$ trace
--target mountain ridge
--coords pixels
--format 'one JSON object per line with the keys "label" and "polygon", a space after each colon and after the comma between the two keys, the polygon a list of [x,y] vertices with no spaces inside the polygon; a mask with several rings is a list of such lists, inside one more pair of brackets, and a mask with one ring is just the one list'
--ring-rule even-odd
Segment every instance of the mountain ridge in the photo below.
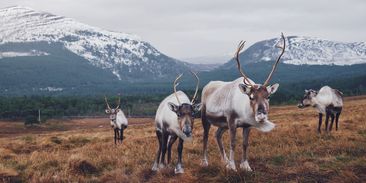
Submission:
{"label": "mountain ridge", "polygon": [[[286,49],[284,54],[281,59],[281,62],[285,64],[298,65],[337,65],[342,66],[347,65],[362,64],[366,63],[366,42],[352,42],[348,43],[336,41],[332,41],[318,38],[302,36],[286,36]],[[280,50],[275,46],[280,42],[280,38],[272,38],[274,39],[263,40],[255,43],[243,51],[239,56],[240,60],[245,64],[254,63],[274,61],[278,57]],[[236,67],[235,60],[233,58],[221,66],[222,69]]]}
{"label": "mountain ridge", "polygon": [[[45,12],[38,11],[25,7],[14,6],[9,8],[1,9],[0,12],[0,44],[13,43],[35,42],[62,43],[65,48],[89,61],[93,65],[100,68],[110,70],[120,80],[127,80],[124,77],[126,72],[132,73],[136,73],[135,77],[138,78],[138,73],[150,73],[155,78],[162,78],[187,70],[188,64],[167,56],[160,52],[147,42],[143,41],[137,36],[124,33],[108,31],[78,22],[73,19],[60,16]],[[136,78],[130,77],[131,81]]]}
{"label": "mountain ridge", "polygon": [[[167,56],[156,49],[149,43],[134,35],[108,31],[77,22],[73,19],[33,10],[33,9],[15,6],[10,8],[0,10],[0,95],[96,95],[112,93],[149,94],[166,93],[172,91],[172,81],[180,73],[186,73],[179,88],[188,89],[194,88],[194,78],[189,74],[189,70],[199,71],[201,87],[213,80],[229,81],[239,77],[236,62],[232,59],[221,65],[208,65],[192,64]],[[278,82],[290,87],[292,83],[299,83],[311,80],[325,81],[339,77],[348,78],[355,78],[364,77],[366,66],[366,43],[360,42],[346,43],[302,36],[288,36],[285,54],[274,74],[272,82]],[[274,38],[257,42],[246,49],[240,54],[243,68],[250,78],[259,83],[264,81],[280,51],[276,46],[280,38]],[[359,83],[361,88],[365,86]]]}

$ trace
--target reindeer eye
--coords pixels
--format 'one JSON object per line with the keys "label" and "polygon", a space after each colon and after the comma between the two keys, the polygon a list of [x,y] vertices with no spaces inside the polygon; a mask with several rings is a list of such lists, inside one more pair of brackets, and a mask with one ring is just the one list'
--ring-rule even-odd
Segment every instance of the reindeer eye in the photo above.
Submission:
{"label": "reindeer eye", "polygon": [[250,100],[254,100],[254,95],[252,94],[250,94],[249,97]]}

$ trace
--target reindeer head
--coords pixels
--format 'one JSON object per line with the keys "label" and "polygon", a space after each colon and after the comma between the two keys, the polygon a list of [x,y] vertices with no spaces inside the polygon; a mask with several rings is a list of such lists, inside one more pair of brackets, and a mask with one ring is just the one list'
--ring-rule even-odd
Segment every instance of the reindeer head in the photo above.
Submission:
{"label": "reindeer head", "polygon": [[272,94],[276,92],[279,86],[277,83],[271,86],[266,86],[258,84],[252,85],[240,84],[239,86],[242,92],[243,93],[248,95],[250,100],[250,104],[254,114],[255,114],[255,119],[257,122],[261,122],[265,120],[267,120],[269,111],[269,99]]}
{"label": "reindeer head", "polygon": [[305,93],[303,97],[300,101],[298,105],[298,108],[304,108],[310,106],[314,106],[315,104],[313,100],[314,96],[315,98],[318,92],[314,90],[310,89],[309,90],[305,90]]}
{"label": "reindeer head", "polygon": [[285,38],[282,33],[281,37],[283,40],[283,45],[277,47],[281,48],[281,53],[273,66],[271,71],[263,85],[259,84],[253,84],[244,73],[241,68],[240,63],[239,56],[240,52],[243,48],[245,42],[241,41],[239,44],[236,54],[236,58],[238,69],[240,73],[243,77],[243,84],[239,84],[239,87],[242,93],[248,95],[250,101],[250,105],[253,111],[254,117],[257,122],[263,122],[268,119],[269,107],[269,97],[277,91],[279,84],[269,85],[269,81],[270,81],[274,72],[275,71],[280,59],[284,53],[285,49]]}
{"label": "reindeer head", "polygon": [[199,79],[195,72],[190,72],[195,76],[196,80],[197,80],[195,93],[190,103],[181,103],[178,96],[176,89],[177,84],[176,82],[181,78],[183,74],[181,74],[175,79],[174,84],[174,93],[178,102],[179,105],[169,102],[168,104],[170,109],[174,112],[175,112],[178,118],[178,122],[181,130],[187,137],[191,137],[192,135],[193,126],[194,120],[194,115],[198,110],[199,112],[200,104],[195,104],[195,100],[197,95],[199,83]]}
{"label": "reindeer head", "polygon": [[109,115],[111,127],[114,128],[118,127],[117,126],[116,121],[116,117],[117,113],[121,110],[119,109],[120,103],[120,98],[118,98],[117,103],[117,107],[115,108],[111,108],[106,97],[105,96],[105,100],[107,107],[105,111],[105,113]]}

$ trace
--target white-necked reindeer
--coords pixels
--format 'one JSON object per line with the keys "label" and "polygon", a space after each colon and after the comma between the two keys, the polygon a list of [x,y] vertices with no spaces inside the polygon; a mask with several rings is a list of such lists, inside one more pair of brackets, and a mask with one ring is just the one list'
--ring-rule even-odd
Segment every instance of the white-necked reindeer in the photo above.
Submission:
{"label": "white-necked reindeer", "polygon": [[[240,127],[243,128],[243,154],[240,166],[243,169],[247,171],[251,171],[248,161],[248,140],[251,127],[263,132],[271,131],[275,125],[268,120],[269,104],[269,96],[277,91],[279,84],[269,85],[272,75],[276,68],[279,61],[285,50],[285,39],[282,33],[283,45],[280,47],[282,51],[275,63],[267,79],[263,85],[255,83],[246,76],[240,67],[239,54],[243,47],[245,42],[240,42],[236,54],[237,65],[242,77],[230,82],[216,81],[211,81],[203,88],[201,104],[202,104],[201,114],[204,131],[203,142],[203,157],[202,166],[208,166],[207,151],[208,136],[211,125],[217,126],[216,138],[222,159],[226,164],[226,168],[236,171],[236,166],[234,160],[234,155],[236,143],[236,129]],[[230,156],[228,160],[222,142],[222,135],[227,130],[229,130],[230,140]]]}
{"label": "white-necked reindeer", "polygon": [[114,130],[114,141],[116,145],[117,143],[117,139],[121,144],[124,138],[123,133],[125,128],[126,129],[128,125],[128,123],[127,119],[125,116],[122,110],[120,108],[119,110],[120,102],[120,98],[118,98],[117,105],[117,107],[115,108],[111,108],[106,97],[105,96],[105,100],[107,107],[107,108],[105,111],[106,114],[109,114],[110,122],[111,126]]}
{"label": "white-necked reindeer", "polygon": [[178,160],[177,164],[175,168],[175,173],[184,173],[182,161],[183,141],[192,141],[192,134],[194,118],[194,113],[198,111],[200,104],[195,104],[195,100],[197,95],[199,83],[199,79],[197,75],[192,72],[192,73],[196,78],[197,82],[195,91],[194,95],[190,101],[188,97],[184,92],[180,91],[176,91],[177,81],[181,78],[182,74],[178,76],[175,80],[173,85],[174,93],[165,98],[160,104],[157,110],[155,119],[156,133],[159,145],[154,163],[152,170],[156,171],[160,168],[165,167],[165,156],[167,150],[168,152],[168,165],[171,160],[171,148],[174,143],[179,136],[178,153]]}
{"label": "white-necked reindeer", "polygon": [[[332,88],[328,86],[323,86],[319,91],[311,90],[313,89],[305,90],[305,92],[304,97],[303,97],[298,105],[299,108],[304,108],[310,106],[316,108],[319,114],[318,134],[319,133],[321,133],[322,118],[323,114],[326,114],[325,125],[325,131],[331,131],[331,130],[333,126],[334,118],[336,122],[336,130],[338,130],[338,122],[343,106],[343,99],[342,97],[343,93],[338,90]],[[331,123],[328,129],[328,126],[329,117],[331,117]]]}

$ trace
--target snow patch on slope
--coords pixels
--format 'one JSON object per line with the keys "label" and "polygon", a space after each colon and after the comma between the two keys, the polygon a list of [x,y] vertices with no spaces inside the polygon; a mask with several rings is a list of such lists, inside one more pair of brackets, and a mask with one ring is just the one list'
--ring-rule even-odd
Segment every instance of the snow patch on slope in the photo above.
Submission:
{"label": "snow patch on slope", "polygon": [[66,48],[76,54],[86,59],[96,66],[110,70],[121,80],[119,73],[115,68],[119,68],[131,66],[138,66],[143,62],[149,62],[149,56],[159,56],[161,53],[147,43],[143,41],[138,37],[134,35],[117,32],[108,31],[95,27],[80,23],[70,18],[59,16],[44,12],[36,11],[30,8],[16,6],[0,10],[0,44],[10,43],[35,42],[45,41],[50,43],[55,42],[63,43]]}
{"label": "snow patch on slope", "polygon": [[45,52],[34,50],[32,50],[28,52],[14,52],[10,51],[4,52],[0,52],[0,59],[3,58],[15,57],[32,56],[45,56],[50,54]]}
{"label": "snow patch on slope", "polygon": [[[287,45],[286,50],[282,58],[283,62],[287,64],[300,65],[339,65],[341,66],[346,65],[361,64],[366,63],[366,43],[362,42],[346,43],[326,40],[317,38],[307,37],[289,36],[286,41]],[[279,54],[279,49],[274,46],[281,40],[277,39],[272,39],[267,41],[264,41],[263,46],[268,48],[262,51],[262,53],[253,53],[254,57],[258,56],[260,61],[268,61],[275,60]]]}

